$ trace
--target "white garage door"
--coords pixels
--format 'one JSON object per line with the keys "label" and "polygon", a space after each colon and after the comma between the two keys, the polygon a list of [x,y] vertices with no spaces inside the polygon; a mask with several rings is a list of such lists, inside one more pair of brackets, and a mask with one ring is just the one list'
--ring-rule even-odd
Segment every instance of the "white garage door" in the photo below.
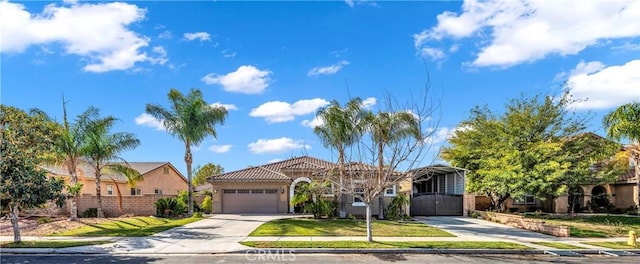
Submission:
{"label": "white garage door", "polygon": [[223,189],[222,202],[222,213],[278,213],[278,189]]}

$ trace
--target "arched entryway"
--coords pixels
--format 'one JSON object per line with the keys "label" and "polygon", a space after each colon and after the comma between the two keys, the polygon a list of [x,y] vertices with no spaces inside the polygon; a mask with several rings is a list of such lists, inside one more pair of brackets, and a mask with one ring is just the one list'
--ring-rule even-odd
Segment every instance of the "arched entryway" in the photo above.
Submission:
{"label": "arched entryway", "polygon": [[581,186],[576,186],[569,189],[569,198],[568,196],[569,206],[570,212],[576,212],[580,211],[583,206],[584,202],[584,191]]}
{"label": "arched entryway", "polygon": [[[311,179],[310,179],[307,177],[299,177],[295,179],[294,180],[290,186],[290,190],[289,201],[292,201],[295,192],[295,188],[298,183],[302,182],[311,183]],[[294,214],[295,208],[293,205],[289,204],[289,212]]]}
{"label": "arched entryway", "polygon": [[592,205],[593,205],[597,207],[606,207],[609,203],[606,189],[602,186],[596,186],[592,189],[591,196],[592,194],[591,201]]}

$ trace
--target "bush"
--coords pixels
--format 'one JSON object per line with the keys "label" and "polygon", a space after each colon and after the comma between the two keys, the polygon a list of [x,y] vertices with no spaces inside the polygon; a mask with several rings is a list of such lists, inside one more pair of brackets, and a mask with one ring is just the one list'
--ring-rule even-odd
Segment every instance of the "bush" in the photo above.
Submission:
{"label": "bush", "polygon": [[[188,210],[188,191],[184,190],[179,192],[177,197],[175,198],[182,207],[185,210],[182,212],[187,212]],[[193,203],[194,212],[198,212],[202,210],[195,200],[192,201]]]}
{"label": "bush", "polygon": [[185,212],[185,207],[180,203],[178,199],[167,197],[163,198],[161,198],[157,200],[155,204],[156,206],[156,214],[162,217],[169,216],[167,217],[180,215]]}
{"label": "bush", "polygon": [[81,215],[82,218],[96,218],[97,216],[97,208],[88,208],[88,209],[84,211]]}
{"label": "bush", "polygon": [[39,218],[38,218],[36,222],[38,223],[36,224],[45,224],[51,222],[51,218],[49,217],[41,217]]}
{"label": "bush", "polygon": [[193,216],[191,217],[196,218],[203,218],[203,213],[201,212],[194,212]]}
{"label": "bush", "polygon": [[206,196],[202,202],[201,207],[203,212],[208,214],[212,212],[212,201],[211,196]]}
{"label": "bush", "polygon": [[404,219],[405,216],[404,207],[408,205],[409,204],[409,200],[407,196],[401,193],[401,194],[396,195],[392,201],[387,207],[385,210],[385,215],[388,220],[397,220]]}

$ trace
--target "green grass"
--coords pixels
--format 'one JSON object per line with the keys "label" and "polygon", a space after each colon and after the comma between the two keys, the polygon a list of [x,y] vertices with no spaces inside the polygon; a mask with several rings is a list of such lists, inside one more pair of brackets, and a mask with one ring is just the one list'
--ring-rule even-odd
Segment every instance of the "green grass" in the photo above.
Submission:
{"label": "green grass", "polygon": [[[274,220],[263,224],[251,233],[250,236],[366,236],[366,222],[363,220],[323,220],[300,218]],[[438,228],[433,227],[417,222],[374,221],[372,223],[373,236],[428,237],[453,237],[453,235]]]}
{"label": "green grass", "polygon": [[570,235],[573,237],[584,237],[588,238],[607,237],[614,237],[627,236],[629,231],[633,230],[640,233],[640,217],[608,215],[600,215],[596,216],[583,216],[571,218],[545,218],[535,217],[543,220],[548,224],[570,226]]}
{"label": "green grass", "polygon": [[6,242],[0,243],[0,248],[61,248],[81,246],[98,245],[108,243],[112,241],[24,241],[18,244],[11,242]]}
{"label": "green grass", "polygon": [[558,249],[586,249],[583,247],[577,246],[563,243],[559,242],[532,242],[532,244],[535,244],[543,246],[550,247]]}
{"label": "green grass", "polygon": [[377,242],[355,241],[246,241],[240,243],[246,246],[260,248],[416,248],[439,249],[530,249],[529,247],[519,244],[507,242],[483,242],[461,241],[435,241],[413,242]]}
{"label": "green grass", "polygon": [[110,236],[135,237],[146,236],[197,221],[203,218],[185,218],[177,219],[150,217],[134,217],[136,218],[116,219],[97,224],[88,224],[82,227],[65,231],[58,233],[52,233],[51,236],[85,236],[89,237],[94,236]]}
{"label": "green grass", "polygon": [[587,244],[597,246],[613,249],[640,249],[640,247],[634,247],[626,244],[626,242],[582,242],[583,244]]}

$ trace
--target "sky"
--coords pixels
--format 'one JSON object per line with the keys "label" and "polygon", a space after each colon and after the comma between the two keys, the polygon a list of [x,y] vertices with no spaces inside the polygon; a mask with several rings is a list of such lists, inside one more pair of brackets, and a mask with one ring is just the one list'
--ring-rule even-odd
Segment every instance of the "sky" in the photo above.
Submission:
{"label": "sky", "polygon": [[623,104],[640,100],[640,1],[547,1],[543,0],[379,2],[355,1],[312,2],[145,1],[127,2],[66,1],[62,2],[31,1],[27,2],[0,1],[0,103],[24,109],[40,108],[59,121],[62,117],[62,95],[66,99],[69,114],[75,117],[91,105],[99,108],[102,115],[112,115],[120,119],[114,130],[133,133],[141,140],[140,146],[121,155],[129,161],[170,161],[186,175],[183,143],[166,132],[159,121],[145,114],[145,105],[152,102],[169,108],[167,93],[172,87],[186,94],[192,88],[200,89],[208,103],[226,108],[229,113],[224,124],[216,127],[217,138],[210,137],[193,149],[194,165],[216,163],[229,171],[303,155],[335,161],[337,156],[326,148],[313,132],[316,111],[333,100],[343,103],[354,97],[361,97],[366,107],[375,110],[389,93],[400,102],[408,102],[429,84],[431,98],[440,105],[434,116],[439,126],[424,128],[433,132],[434,154],[460,122],[469,117],[469,110],[479,104],[501,113],[510,99],[539,94],[557,95],[569,87],[573,98],[582,100],[571,106],[570,111],[591,116],[588,130],[603,135],[602,116]]}

